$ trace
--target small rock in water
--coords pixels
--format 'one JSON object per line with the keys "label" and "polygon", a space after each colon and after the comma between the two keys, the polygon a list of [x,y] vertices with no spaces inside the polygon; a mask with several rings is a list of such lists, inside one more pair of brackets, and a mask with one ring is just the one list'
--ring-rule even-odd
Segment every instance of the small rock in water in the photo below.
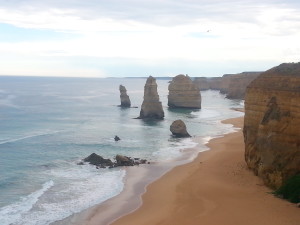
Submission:
{"label": "small rock in water", "polygon": [[176,120],[171,124],[170,129],[170,130],[175,137],[191,137],[190,135],[187,131],[185,123],[181,120]]}
{"label": "small rock in water", "polygon": [[104,168],[113,168],[121,166],[133,166],[147,163],[147,159],[133,158],[126,156],[117,154],[113,163],[110,159],[106,159],[101,156],[94,153],[92,153],[92,154],[84,159],[83,160],[82,162],[77,163],[79,165],[84,165],[84,163],[83,162],[88,162],[93,165],[95,165],[97,169]]}
{"label": "small rock in water", "polygon": [[114,138],[115,142],[116,141],[122,140],[116,135]]}
{"label": "small rock in water", "polygon": [[85,162],[89,162],[91,164],[99,167],[102,168],[108,167],[113,165],[113,163],[110,159],[106,159],[95,153],[92,153],[92,154],[84,159],[82,160]]}

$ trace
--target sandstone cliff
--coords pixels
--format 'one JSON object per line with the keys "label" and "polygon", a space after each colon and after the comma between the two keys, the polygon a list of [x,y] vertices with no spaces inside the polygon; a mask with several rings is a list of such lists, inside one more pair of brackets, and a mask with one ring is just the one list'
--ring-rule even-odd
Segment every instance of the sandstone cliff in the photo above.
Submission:
{"label": "sandstone cliff", "polygon": [[177,76],[173,78],[169,85],[168,90],[169,90],[168,101],[168,106],[174,108],[191,108],[200,109],[201,107],[201,96],[199,88],[192,81],[187,75],[177,75]]}
{"label": "sandstone cliff", "polygon": [[125,87],[122,85],[119,86],[120,95],[121,105],[119,106],[124,107],[129,107],[131,106],[131,102],[129,96],[127,95],[127,91]]}
{"label": "sandstone cliff", "polygon": [[244,73],[236,74],[232,75],[229,79],[227,90],[225,90],[226,96],[227,98],[232,99],[244,99],[247,86],[256,78],[262,73],[260,72],[242,72]]}
{"label": "sandstone cliff", "polygon": [[256,174],[262,178],[267,185],[274,188],[278,188],[286,179],[300,172],[300,63],[292,63],[290,64],[282,64],[263,73],[249,85],[246,91],[245,102],[245,115],[244,130],[245,152],[245,159],[248,165]]}
{"label": "sandstone cliff", "polygon": [[222,78],[220,77],[198,77],[194,79],[194,84],[195,84],[199,87],[200,91],[209,90],[209,89],[216,90],[220,90]]}
{"label": "sandstone cliff", "polygon": [[234,74],[226,74],[221,77],[214,77],[210,78],[202,77],[196,78],[194,82],[200,89],[201,90],[206,90],[210,89],[215,90],[219,90],[221,94],[225,94],[227,98],[232,99],[244,99],[246,88],[261,72],[242,72],[244,73]]}
{"label": "sandstone cliff", "polygon": [[144,118],[164,119],[164,112],[162,107],[162,103],[159,100],[159,96],[157,90],[157,84],[155,79],[151,76],[149,76],[144,87],[144,100],[142,104],[139,118],[143,119]]}

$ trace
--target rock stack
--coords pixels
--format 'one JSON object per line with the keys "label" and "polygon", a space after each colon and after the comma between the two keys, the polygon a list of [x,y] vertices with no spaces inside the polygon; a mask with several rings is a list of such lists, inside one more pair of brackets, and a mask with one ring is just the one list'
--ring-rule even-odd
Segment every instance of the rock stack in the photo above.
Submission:
{"label": "rock stack", "polygon": [[190,135],[187,131],[185,123],[181,120],[176,120],[171,124],[170,129],[170,130],[175,137],[191,137]]}
{"label": "rock stack", "polygon": [[172,108],[189,108],[200,109],[201,107],[201,96],[199,88],[196,84],[194,84],[190,78],[186,75],[177,75],[177,76],[173,78],[173,79],[169,85],[168,106]]}
{"label": "rock stack", "polygon": [[159,100],[159,96],[157,90],[157,86],[155,78],[151,76],[149,76],[144,87],[144,100],[141,107],[140,115],[138,118],[142,119],[146,118],[159,119],[163,119],[164,117],[164,112],[162,107],[162,103]]}
{"label": "rock stack", "polygon": [[245,143],[245,159],[249,168],[253,170],[255,174],[262,178],[267,185],[273,188],[279,188],[288,178],[300,173],[300,63],[290,63],[288,64],[282,64],[263,73],[250,84],[246,90],[245,103],[244,139]]}
{"label": "rock stack", "polygon": [[121,105],[119,106],[124,107],[129,107],[131,106],[131,102],[129,96],[127,95],[127,91],[125,87],[122,85],[119,86],[120,95]]}

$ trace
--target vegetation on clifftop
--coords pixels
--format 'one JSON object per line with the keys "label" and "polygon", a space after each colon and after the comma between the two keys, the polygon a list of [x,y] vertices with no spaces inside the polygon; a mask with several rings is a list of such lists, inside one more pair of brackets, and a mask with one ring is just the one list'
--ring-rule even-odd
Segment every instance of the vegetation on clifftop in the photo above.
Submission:
{"label": "vegetation on clifftop", "polygon": [[279,196],[290,201],[291,202],[295,203],[299,203],[300,201],[300,174],[296,174],[298,175],[293,176],[286,181],[275,193],[276,196]]}

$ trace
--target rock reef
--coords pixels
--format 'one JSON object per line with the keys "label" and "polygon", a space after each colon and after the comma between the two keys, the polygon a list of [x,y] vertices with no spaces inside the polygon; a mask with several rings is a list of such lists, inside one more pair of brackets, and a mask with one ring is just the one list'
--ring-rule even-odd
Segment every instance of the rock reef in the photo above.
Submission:
{"label": "rock reef", "polygon": [[282,64],[263,73],[250,84],[246,90],[245,103],[245,119],[244,123],[245,159],[248,167],[254,171],[256,175],[262,178],[267,185],[273,188],[278,188],[290,177],[300,173],[300,63],[290,63],[288,64]]}
{"label": "rock reef", "polygon": [[170,129],[170,130],[175,137],[191,137],[189,133],[188,134],[187,129],[185,123],[181,120],[176,120],[171,124]]}
{"label": "rock reef", "polygon": [[168,106],[172,108],[189,108],[200,109],[201,107],[201,96],[199,88],[196,84],[194,84],[190,78],[186,75],[177,75],[177,76],[173,78],[169,85],[168,90],[169,90],[168,101]]}
{"label": "rock reef", "polygon": [[120,95],[121,105],[119,106],[124,107],[131,107],[131,102],[129,96],[127,95],[127,91],[125,87],[126,86],[120,85],[119,87]]}
{"label": "rock reef", "polygon": [[[115,161],[109,160],[111,159],[106,159],[99,155],[95,153],[92,153],[92,154],[85,158],[79,163],[77,164],[82,165],[84,165],[84,162],[94,165],[98,168],[113,168],[123,166],[133,166],[147,163],[147,159],[133,158],[127,156],[119,155],[119,154],[115,156]],[[148,164],[150,164],[149,161]]]}
{"label": "rock reef", "polygon": [[163,119],[164,117],[164,112],[162,107],[162,103],[159,100],[159,96],[157,90],[157,86],[156,79],[151,76],[149,76],[144,87],[144,99],[141,107],[140,116],[137,118],[144,119],[148,118],[153,119]]}

